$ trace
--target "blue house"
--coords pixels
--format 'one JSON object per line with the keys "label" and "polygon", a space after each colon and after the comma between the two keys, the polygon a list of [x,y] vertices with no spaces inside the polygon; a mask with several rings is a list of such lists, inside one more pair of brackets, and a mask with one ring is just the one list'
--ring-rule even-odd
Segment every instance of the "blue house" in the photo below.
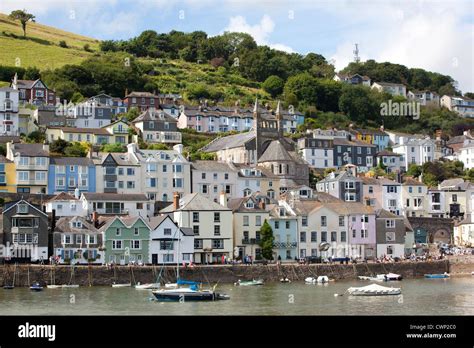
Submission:
{"label": "blue house", "polygon": [[297,216],[291,213],[281,206],[277,206],[270,211],[270,218],[268,221],[273,231],[274,239],[273,249],[274,259],[284,261],[294,261],[297,256],[298,248],[298,229]]}
{"label": "blue house", "polygon": [[56,194],[62,192],[74,193],[75,189],[78,188],[80,192],[96,192],[96,171],[94,163],[91,158],[73,157],[52,157],[50,161],[48,176],[48,194]]}

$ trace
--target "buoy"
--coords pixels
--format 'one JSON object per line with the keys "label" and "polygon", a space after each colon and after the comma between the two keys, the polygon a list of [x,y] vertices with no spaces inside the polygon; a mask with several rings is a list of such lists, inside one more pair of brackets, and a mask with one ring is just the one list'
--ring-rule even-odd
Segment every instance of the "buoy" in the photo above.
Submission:
{"label": "buoy", "polygon": [[339,295],[338,294],[334,294],[334,297],[338,297]]}

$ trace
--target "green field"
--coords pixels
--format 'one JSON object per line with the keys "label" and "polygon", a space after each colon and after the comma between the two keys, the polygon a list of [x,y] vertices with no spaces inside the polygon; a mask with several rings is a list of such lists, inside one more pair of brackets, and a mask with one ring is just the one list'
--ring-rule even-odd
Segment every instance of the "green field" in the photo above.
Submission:
{"label": "green field", "polygon": [[[35,66],[42,70],[60,67],[66,64],[72,64],[79,63],[86,58],[93,54],[84,50],[84,45],[88,43],[92,50],[97,51],[99,47],[99,41],[94,39],[71,33],[45,25],[29,22],[26,29],[26,39],[23,39],[23,32],[19,21],[13,21],[5,14],[0,13],[0,65],[27,67],[31,66]],[[65,41],[69,48],[63,48],[58,45],[61,40]]]}

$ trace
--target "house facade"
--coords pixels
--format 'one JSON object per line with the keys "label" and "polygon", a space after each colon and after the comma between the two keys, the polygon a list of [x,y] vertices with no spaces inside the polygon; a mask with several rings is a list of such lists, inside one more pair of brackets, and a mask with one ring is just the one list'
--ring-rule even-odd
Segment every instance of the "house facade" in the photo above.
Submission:
{"label": "house facade", "polygon": [[74,264],[104,264],[103,235],[92,222],[88,221],[85,217],[77,216],[62,217],[56,222],[53,234],[53,242],[54,256],[59,258],[59,263]]}
{"label": "house facade", "polygon": [[357,166],[359,172],[364,172],[370,170],[375,164],[376,146],[358,140],[334,139],[333,163],[336,168],[339,168],[345,165],[350,164]]}
{"label": "house facade", "polygon": [[411,164],[422,165],[427,162],[434,161],[436,144],[433,139],[427,138],[420,139],[418,138],[410,138],[406,139],[402,138],[399,144],[393,146],[393,152],[401,155],[401,164],[403,170],[407,170]]}
{"label": "house facade", "polygon": [[453,96],[443,95],[440,100],[440,105],[446,108],[451,111],[458,113],[461,117],[474,118],[474,99],[470,99],[465,97],[457,96]]}
{"label": "house facade", "polygon": [[384,150],[382,151],[377,153],[376,156],[376,162],[377,166],[382,165],[386,168],[387,173],[396,173],[401,171],[402,165],[402,155],[398,153],[391,152],[391,151]]}
{"label": "house facade", "polygon": [[191,166],[192,176],[192,192],[197,192],[215,202],[219,202],[220,193],[225,192],[227,199],[242,197],[243,191],[240,190],[238,186],[238,171],[235,167],[228,163],[223,162],[198,160],[193,162]]}
{"label": "house facade", "polygon": [[68,192],[74,194],[77,188],[80,193],[85,192],[96,192],[96,168],[92,159],[85,157],[51,157],[49,166],[48,177],[48,194],[54,194],[62,192]]}
{"label": "house facade", "polygon": [[149,221],[150,228],[149,259],[152,264],[170,264],[174,265],[183,263],[188,264],[194,262],[193,258],[194,254],[194,231],[190,228],[180,228],[172,219],[169,215],[152,217]]}
{"label": "house facade", "polygon": [[0,192],[12,192],[10,193],[16,192],[16,174],[15,163],[4,156],[0,155]]}
{"label": "house facade", "polygon": [[100,215],[125,215],[142,217],[147,218],[153,216],[153,207],[146,196],[146,195],[138,193],[133,194],[102,193],[97,193],[83,192],[80,199],[82,204],[82,208],[86,215],[91,217],[94,212]]}
{"label": "house facade", "polygon": [[19,80],[16,73],[11,83],[10,87],[18,91],[19,95],[19,99],[21,104],[25,104],[25,103],[37,105],[52,105],[52,106],[56,104],[56,96],[54,91],[48,88],[44,82],[40,79],[34,80]]}
{"label": "house facade", "polygon": [[351,132],[353,138],[360,141],[370,144],[374,145],[377,147],[376,151],[379,152],[384,150],[389,144],[389,135],[383,131],[383,129],[379,130],[359,129],[353,129],[349,132]]}
{"label": "house facade", "polygon": [[406,226],[404,217],[393,214],[386,210],[382,209],[377,211],[376,220],[376,232],[377,252],[376,256],[379,258],[387,256],[393,258],[397,257],[402,258],[405,254],[405,238],[407,226]]}
{"label": "house facade", "polygon": [[76,191],[74,195],[64,192],[59,193],[45,203],[45,212],[50,214],[56,218],[65,217],[87,217],[87,212],[83,208],[82,204],[80,200],[79,192]]}
{"label": "house facade", "polygon": [[1,257],[20,262],[35,262],[43,260],[47,261],[52,252],[49,248],[49,223],[47,214],[42,211],[39,207],[35,206],[24,200],[21,200],[16,202],[7,204],[3,212],[3,243],[6,247],[5,252]]}
{"label": "house facade", "polygon": [[427,197],[428,193],[428,189],[426,185],[419,181],[412,178],[406,178],[402,185],[402,210],[405,217],[419,217],[428,216],[427,213],[428,201]]}
{"label": "house facade", "polygon": [[19,122],[19,95],[18,91],[10,87],[0,87],[0,134],[5,136],[16,136],[20,135]]}
{"label": "house facade", "polygon": [[318,192],[324,192],[329,194],[332,196],[347,202],[362,202],[363,196],[363,184],[361,179],[354,175],[354,173],[350,170],[343,170],[331,173],[315,185]]}
{"label": "house facade", "polygon": [[396,83],[380,82],[374,82],[370,88],[375,89],[380,92],[385,92],[395,96],[407,97],[406,85]]}
{"label": "house facade", "polygon": [[274,251],[274,260],[281,260],[282,262],[295,260],[299,257],[298,242],[298,218],[294,212],[285,208],[284,203],[275,204],[273,208],[270,211],[270,216],[269,223],[272,229],[274,237],[273,249]]}
{"label": "house facade", "polygon": [[440,97],[437,93],[430,91],[426,90],[424,91],[408,91],[407,95],[407,99],[412,100],[417,102],[421,104],[419,105],[428,106],[439,107],[440,105]]}
{"label": "house facade", "polygon": [[148,264],[152,262],[149,258],[150,228],[146,220],[138,216],[116,216],[110,218],[99,230],[103,237],[105,252],[105,263],[111,263],[125,265],[136,263],[141,264]]}
{"label": "house facade", "polygon": [[148,143],[168,143],[172,144],[181,143],[182,139],[182,136],[177,127],[177,120],[166,112],[162,110],[148,109],[131,122],[136,128],[140,130],[143,140]]}

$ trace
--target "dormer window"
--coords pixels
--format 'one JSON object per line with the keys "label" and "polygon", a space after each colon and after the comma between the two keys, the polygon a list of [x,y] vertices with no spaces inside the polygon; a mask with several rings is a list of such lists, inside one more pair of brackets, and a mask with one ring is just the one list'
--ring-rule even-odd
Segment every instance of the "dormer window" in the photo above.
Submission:
{"label": "dormer window", "polygon": [[73,221],[72,223],[72,227],[75,228],[82,228],[83,226],[82,222],[80,221]]}
{"label": "dormer window", "polygon": [[17,213],[25,214],[28,213],[28,205],[26,204],[19,204],[17,207]]}
{"label": "dormer window", "polygon": [[279,208],[279,216],[281,217],[285,216],[285,208]]}
{"label": "dormer window", "polygon": [[245,205],[246,208],[249,208],[253,209],[254,207],[255,206],[253,201],[249,200],[248,200]]}

